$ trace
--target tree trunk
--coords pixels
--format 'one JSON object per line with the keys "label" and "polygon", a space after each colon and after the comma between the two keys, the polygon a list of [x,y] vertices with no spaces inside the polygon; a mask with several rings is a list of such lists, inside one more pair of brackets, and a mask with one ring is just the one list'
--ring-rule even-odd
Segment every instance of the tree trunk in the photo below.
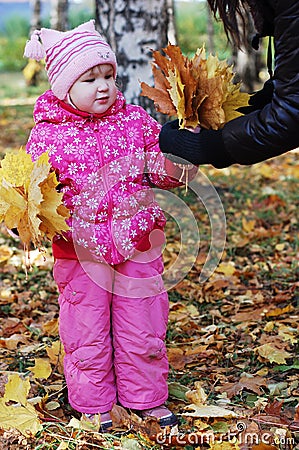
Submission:
{"label": "tree trunk", "polygon": [[238,49],[237,47],[233,48],[233,56],[234,70],[238,76],[236,81],[241,81],[246,91],[253,92],[257,87],[260,82],[259,74],[261,67],[261,51],[259,50],[257,51],[253,49],[250,40],[254,34],[254,27],[251,15],[247,11],[245,24],[246,30],[246,35],[250,37],[247,43],[242,47],[244,48]]}
{"label": "tree trunk", "polygon": [[215,54],[214,35],[213,17],[212,14],[211,10],[208,4],[209,3],[206,3],[207,15],[207,30],[208,42],[207,49],[209,53],[214,54]]}
{"label": "tree trunk", "polygon": [[157,118],[153,103],[145,97],[140,97],[140,80],[153,85],[152,72],[150,62],[152,59],[152,50],[157,50],[167,46],[169,38],[174,44],[175,36],[175,32],[173,14],[173,0],[117,0],[96,0],[96,20],[98,29],[106,38],[116,54],[118,62],[118,83],[128,102],[141,105]]}
{"label": "tree trunk", "polygon": [[32,12],[30,24],[30,36],[34,30],[42,28],[41,27],[41,0],[31,0],[32,8]]}
{"label": "tree trunk", "polygon": [[61,31],[64,31],[68,29],[68,0],[51,0],[51,11],[50,24],[51,28]]}

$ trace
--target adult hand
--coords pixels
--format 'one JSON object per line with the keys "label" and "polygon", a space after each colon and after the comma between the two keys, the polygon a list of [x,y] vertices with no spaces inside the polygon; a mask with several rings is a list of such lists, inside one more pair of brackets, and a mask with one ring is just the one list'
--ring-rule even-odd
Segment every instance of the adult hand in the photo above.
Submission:
{"label": "adult hand", "polygon": [[264,84],[263,88],[252,95],[249,100],[249,106],[239,108],[238,111],[239,111],[244,114],[248,114],[259,109],[262,109],[264,106],[272,101],[273,94],[274,88],[274,84],[272,79],[268,79]]}
{"label": "adult hand", "polygon": [[161,149],[165,156],[174,162],[182,164],[187,164],[191,163],[195,165],[207,164],[211,164],[218,168],[230,166],[233,162],[229,155],[225,149],[221,130],[209,130],[201,129],[199,133],[194,133],[186,129],[179,129],[179,120],[175,120],[165,123],[162,127],[159,138],[159,144]]}

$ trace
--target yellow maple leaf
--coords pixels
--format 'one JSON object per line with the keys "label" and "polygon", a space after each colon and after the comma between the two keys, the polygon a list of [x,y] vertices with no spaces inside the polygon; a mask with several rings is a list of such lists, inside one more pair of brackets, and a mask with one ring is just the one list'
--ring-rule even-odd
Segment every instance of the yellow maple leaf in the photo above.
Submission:
{"label": "yellow maple leaf", "polygon": [[31,243],[38,248],[42,245],[42,241],[44,237],[52,239],[55,234],[59,234],[70,229],[65,221],[69,216],[69,212],[62,204],[62,195],[55,190],[58,183],[55,173],[51,171],[47,153],[42,154],[34,163],[24,149],[20,149],[17,153],[11,154],[7,154],[1,163],[0,174],[0,221],[4,221],[5,225],[9,228],[17,228],[21,240],[28,251]]}
{"label": "yellow maple leaf", "polygon": [[[38,414],[34,407],[26,400],[30,389],[30,384],[28,379],[23,379],[17,374],[13,374],[9,376],[7,384],[5,386],[5,391],[4,395],[0,400],[0,428],[7,429],[14,428],[20,431],[23,435],[28,436],[34,435],[43,428],[38,418]],[[15,402],[15,404],[7,405],[7,402]]]}
{"label": "yellow maple leaf", "polygon": [[24,435],[28,437],[36,434],[37,432],[42,430],[42,426],[38,418],[38,414],[34,407],[30,403],[26,403],[26,405],[11,405],[7,406],[4,399],[0,397],[0,427],[6,429],[14,428],[20,431]]}
{"label": "yellow maple leaf", "polygon": [[169,94],[173,104],[174,105],[177,112],[178,120],[179,118],[180,124],[184,119],[186,114],[185,110],[184,86],[181,80],[180,75],[177,69],[175,67],[175,71],[170,73],[166,80],[168,80],[170,85]]}
{"label": "yellow maple leaf", "polygon": [[216,270],[218,272],[224,273],[227,276],[232,276],[236,271],[236,269],[233,263],[231,262],[221,262],[218,266]]}
{"label": "yellow maple leaf", "polygon": [[43,358],[36,358],[35,361],[35,365],[32,367],[28,367],[28,368],[33,374],[34,378],[42,378],[46,379],[50,376],[52,371],[50,363],[51,362],[47,359]]}
{"label": "yellow maple leaf", "polygon": [[25,405],[27,402],[27,398],[30,388],[30,383],[28,378],[24,380],[17,374],[13,374],[9,376],[8,381],[5,386],[4,401],[13,401]]}
{"label": "yellow maple leaf", "polygon": [[1,162],[1,178],[4,177],[8,183],[17,187],[27,186],[28,181],[29,182],[32,169],[32,163],[31,156],[25,152],[25,150],[20,149],[19,153],[7,153],[4,158]]}
{"label": "yellow maple leaf", "polygon": [[286,363],[286,359],[292,357],[289,353],[282,349],[279,349],[275,347],[270,344],[264,344],[254,349],[255,353],[259,353],[257,354],[270,362],[273,362],[279,364],[284,364]]}

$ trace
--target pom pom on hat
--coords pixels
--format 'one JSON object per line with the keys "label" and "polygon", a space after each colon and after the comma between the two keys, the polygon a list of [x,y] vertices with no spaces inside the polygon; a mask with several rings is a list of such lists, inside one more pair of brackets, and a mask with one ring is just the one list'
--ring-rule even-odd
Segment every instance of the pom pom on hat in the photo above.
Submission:
{"label": "pom pom on hat", "polygon": [[46,54],[42,45],[39,39],[40,33],[40,31],[36,30],[32,35],[30,40],[27,41],[24,52],[24,57],[30,58],[39,61],[45,58]]}
{"label": "pom pom on hat", "polygon": [[24,56],[38,60],[45,58],[47,75],[53,92],[61,101],[65,99],[71,87],[81,75],[93,67],[102,64],[112,64],[115,79],[117,71],[117,61],[114,53],[109,45],[95,29],[94,20],[90,20],[69,31],[63,32],[45,28],[35,31],[26,45],[25,49]]}

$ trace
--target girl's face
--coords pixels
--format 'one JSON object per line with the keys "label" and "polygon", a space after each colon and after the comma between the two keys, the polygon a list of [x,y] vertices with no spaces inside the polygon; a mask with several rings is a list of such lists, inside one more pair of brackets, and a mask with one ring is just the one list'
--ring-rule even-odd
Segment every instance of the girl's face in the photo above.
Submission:
{"label": "girl's face", "polygon": [[96,66],[89,70],[79,77],[79,79],[74,83],[69,92],[69,96],[71,101],[75,107],[82,111],[94,114],[101,114],[107,111],[115,101],[117,96],[117,89],[114,78],[112,65],[108,64],[102,64]]}

